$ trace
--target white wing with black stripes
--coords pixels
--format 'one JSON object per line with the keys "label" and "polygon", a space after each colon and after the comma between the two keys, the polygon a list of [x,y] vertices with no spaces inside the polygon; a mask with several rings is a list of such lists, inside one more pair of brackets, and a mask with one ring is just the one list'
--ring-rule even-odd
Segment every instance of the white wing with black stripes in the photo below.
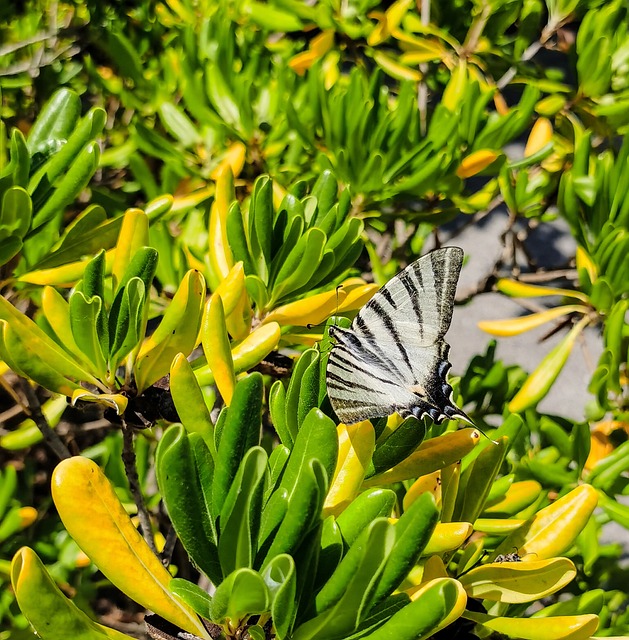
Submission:
{"label": "white wing with black stripes", "polygon": [[428,414],[437,424],[446,418],[458,418],[472,422],[451,400],[452,389],[445,379],[451,365],[448,361],[449,346],[443,338],[451,322],[456,287],[463,259],[463,251],[455,246],[433,251],[410,265],[382,287],[357,315],[349,329],[332,326],[328,332],[335,341],[327,365],[327,390],[332,406],[340,420],[348,424],[397,412],[404,417],[414,415],[418,418]]}

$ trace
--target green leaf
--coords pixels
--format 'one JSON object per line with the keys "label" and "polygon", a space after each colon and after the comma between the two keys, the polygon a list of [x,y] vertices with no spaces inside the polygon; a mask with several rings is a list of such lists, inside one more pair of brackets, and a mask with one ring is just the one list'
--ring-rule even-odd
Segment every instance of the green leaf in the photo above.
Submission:
{"label": "green leaf", "polygon": [[394,527],[384,519],[379,519],[372,522],[348,552],[332,576],[319,592],[315,599],[317,616],[301,625],[293,635],[294,640],[306,640],[312,638],[335,637],[353,631],[359,623],[364,604],[369,601],[377,580],[394,542]]}
{"label": "green leaf", "polygon": [[362,493],[355,499],[350,504],[338,517],[337,524],[347,545],[351,546],[366,527],[377,518],[387,518],[391,516],[397,498],[395,492],[389,489],[377,488],[368,490]]}
{"label": "green leaf", "polygon": [[169,589],[185,603],[189,605],[198,615],[209,620],[210,614],[211,598],[208,593],[195,584],[187,580],[175,578],[169,582]]}
{"label": "green leaf", "polygon": [[65,144],[45,162],[43,166],[33,174],[28,184],[28,190],[32,195],[36,210],[41,206],[59,178],[69,170],[75,159],[88,144],[92,143],[102,131],[106,122],[106,112],[101,107],[94,107],[75,125]]}
{"label": "green leaf", "polygon": [[102,299],[98,297],[87,298],[81,291],[75,290],[69,301],[69,309],[72,334],[77,345],[94,368],[100,378],[104,379],[108,376],[105,355],[102,350],[102,344],[108,342],[107,333],[99,334],[99,328],[102,324],[101,318],[104,312]]}
{"label": "green leaf", "polygon": [[369,611],[374,604],[378,604],[393,592],[417,562],[432,534],[439,518],[439,512],[431,494],[425,493],[420,496],[400,518],[395,526],[395,541],[388,557],[371,603],[364,611]]}
{"label": "green leaf", "polygon": [[297,612],[296,605],[296,574],[295,563],[292,557],[286,554],[280,554],[273,559],[262,573],[263,580],[267,586],[271,602],[271,613],[273,624],[278,640],[287,638],[294,621]]}
{"label": "green leaf", "polygon": [[429,636],[438,630],[442,624],[457,607],[461,599],[461,594],[454,579],[444,578],[435,581],[416,599],[397,612],[377,630],[369,636],[370,640],[388,640],[392,638],[399,640],[415,640]]}
{"label": "green leaf", "polygon": [[242,213],[238,202],[233,202],[230,206],[227,214],[226,229],[227,236],[232,253],[234,258],[234,262],[242,261],[246,275],[258,275],[248,244],[244,226]]}
{"label": "green leaf", "polygon": [[81,103],[80,99],[76,92],[66,88],[56,91],[40,112],[29,132],[28,139],[28,146],[31,153],[35,153],[38,149],[50,140],[68,139],[74,129],[80,113]]}
{"label": "green leaf", "polygon": [[457,521],[474,523],[481,513],[492,486],[493,482],[501,467],[508,450],[509,442],[507,437],[502,436],[495,443],[490,443],[463,472],[460,480],[453,520]]}
{"label": "green leaf", "polygon": [[367,477],[390,469],[410,455],[422,442],[426,433],[426,427],[424,422],[420,422],[416,417],[410,416],[404,420],[391,434],[384,442],[376,446],[372,460],[373,468],[370,468]]}
{"label": "green leaf", "polygon": [[260,447],[252,447],[244,456],[226,498],[220,515],[219,526],[220,531],[218,549],[222,569],[224,573],[230,573],[237,569],[245,567],[251,568],[257,547],[264,485],[268,480],[267,457],[266,452]]}
{"label": "green leaf", "polygon": [[110,311],[109,326],[110,343],[109,364],[110,375],[114,375],[120,362],[138,345],[144,334],[143,327],[146,290],[143,281],[139,278],[134,278],[125,285],[119,292]]}
{"label": "green leaf", "polygon": [[[313,459],[305,463],[301,471],[293,494],[287,496],[288,504],[285,514],[272,540],[262,565],[263,569],[277,556],[284,553],[293,553],[303,541],[305,536],[318,522],[328,486],[325,470],[318,460]],[[286,493],[285,487],[280,487],[277,491],[277,495],[283,497]]]}
{"label": "green leaf", "polygon": [[32,224],[32,229],[37,229],[56,216],[60,216],[68,205],[74,201],[87,184],[97,169],[100,154],[99,145],[95,142],[91,142],[82,149],[64,175],[56,184],[53,192],[40,209],[35,212]]}
{"label": "green leaf", "polygon": [[294,495],[301,474],[307,467],[310,461],[317,460],[322,466],[328,479],[333,477],[338,454],[338,441],[335,423],[318,409],[312,409],[304,421],[298,434],[279,486],[287,490],[289,498]]}
{"label": "green leaf", "polygon": [[268,589],[261,575],[250,569],[242,568],[232,573],[217,587],[210,606],[211,620],[218,624],[223,623],[227,619],[235,621],[245,619],[251,615],[266,613],[270,607],[270,598]]}
{"label": "green leaf", "polygon": [[231,403],[228,409],[221,435],[212,489],[213,503],[216,513],[221,511],[226,498],[245,453],[260,442],[262,398],[263,392],[263,379],[260,373],[253,373],[238,382],[235,388]]}
{"label": "green leaf", "polygon": [[211,488],[214,469],[212,457],[201,437],[197,434],[187,434],[182,426],[173,426],[164,433],[156,451],[156,473],[158,485],[168,513],[176,532],[192,562],[216,584],[220,583],[223,577],[217,549],[216,512],[211,502]]}

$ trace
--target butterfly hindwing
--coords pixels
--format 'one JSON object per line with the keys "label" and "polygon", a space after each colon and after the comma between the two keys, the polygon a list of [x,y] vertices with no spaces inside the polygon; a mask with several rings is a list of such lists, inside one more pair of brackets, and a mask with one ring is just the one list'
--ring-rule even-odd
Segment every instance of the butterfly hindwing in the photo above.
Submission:
{"label": "butterfly hindwing", "polygon": [[446,383],[446,374],[451,365],[447,360],[449,348],[443,337],[450,325],[455,292],[463,257],[462,249],[450,247],[433,251],[410,265],[381,288],[357,315],[348,331],[333,326],[329,332],[336,342],[329,359],[327,369],[328,394],[333,407],[341,421],[350,422],[387,415],[395,411],[405,415],[413,414],[420,417],[426,413],[438,422],[447,417],[468,417],[450,402],[451,387]]}

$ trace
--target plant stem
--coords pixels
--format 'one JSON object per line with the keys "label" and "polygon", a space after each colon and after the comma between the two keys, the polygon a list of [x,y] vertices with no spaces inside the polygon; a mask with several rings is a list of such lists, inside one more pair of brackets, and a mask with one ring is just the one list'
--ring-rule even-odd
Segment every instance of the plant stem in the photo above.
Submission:
{"label": "plant stem", "polygon": [[138,516],[143,536],[151,550],[158,556],[152,532],[149,514],[143,499],[139,479],[137,472],[135,451],[133,445],[134,437],[132,428],[123,421],[122,427],[123,439],[123,446],[122,457],[131,492],[138,511]]}
{"label": "plant stem", "polygon": [[57,433],[51,428],[41,410],[41,405],[34,390],[28,381],[20,377],[18,378],[20,387],[27,401],[27,409],[29,414],[42,434],[47,444],[57,456],[61,460],[71,457],[71,453],[66,446]]}

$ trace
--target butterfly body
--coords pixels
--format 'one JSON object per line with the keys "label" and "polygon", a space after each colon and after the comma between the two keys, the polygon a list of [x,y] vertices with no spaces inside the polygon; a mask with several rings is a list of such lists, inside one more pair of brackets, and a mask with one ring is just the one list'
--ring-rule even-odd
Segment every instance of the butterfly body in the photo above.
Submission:
{"label": "butterfly body", "polygon": [[349,329],[332,326],[328,332],[335,342],[327,364],[327,389],[332,406],[342,422],[352,423],[397,412],[403,417],[428,415],[437,423],[447,418],[458,418],[472,422],[451,400],[452,389],[445,379],[451,365],[448,361],[449,346],[443,338],[450,325],[456,287],[463,259],[462,249],[447,247],[432,252],[414,262],[383,286],[357,315]]}

